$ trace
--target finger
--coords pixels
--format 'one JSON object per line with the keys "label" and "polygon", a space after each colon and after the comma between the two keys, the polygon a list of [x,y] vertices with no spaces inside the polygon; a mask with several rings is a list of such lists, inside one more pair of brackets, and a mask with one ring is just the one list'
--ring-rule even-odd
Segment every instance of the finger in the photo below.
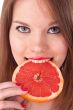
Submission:
{"label": "finger", "polygon": [[14,101],[0,101],[0,109],[4,109],[11,108],[24,110],[24,109],[18,102]]}
{"label": "finger", "polygon": [[[16,101],[21,104],[22,106],[23,107],[27,109],[28,108],[28,100],[26,100],[20,96],[15,96],[5,99],[6,101]],[[7,110],[11,110],[11,109],[7,109]],[[6,110],[6,109],[5,109]]]}
{"label": "finger", "polygon": [[17,85],[15,83],[9,82],[3,82],[1,83],[0,84],[0,89],[10,88],[11,87],[15,87]]}
{"label": "finger", "polygon": [[20,96],[13,96],[11,97],[5,98],[6,101],[16,101],[20,103],[24,102],[24,98],[23,98]]}
{"label": "finger", "polygon": [[23,98],[20,96],[15,96],[11,97],[7,100],[10,101],[8,100],[12,101],[16,101],[20,103],[24,102],[24,98]]}
{"label": "finger", "polygon": [[21,90],[21,88],[19,87],[14,87],[12,88],[8,88],[0,90],[0,100],[2,100],[9,97],[19,95],[26,94],[28,92],[26,91]]}
{"label": "finger", "polygon": [[23,105],[28,105],[29,101],[19,96],[16,96],[14,100],[15,101],[16,101],[22,104]]}

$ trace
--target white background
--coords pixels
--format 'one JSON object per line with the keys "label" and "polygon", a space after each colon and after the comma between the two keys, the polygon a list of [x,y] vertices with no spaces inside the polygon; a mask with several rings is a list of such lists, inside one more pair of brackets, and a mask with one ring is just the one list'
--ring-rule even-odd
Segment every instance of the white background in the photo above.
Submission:
{"label": "white background", "polygon": [[0,0],[0,16],[1,14],[2,7],[3,1],[4,0]]}

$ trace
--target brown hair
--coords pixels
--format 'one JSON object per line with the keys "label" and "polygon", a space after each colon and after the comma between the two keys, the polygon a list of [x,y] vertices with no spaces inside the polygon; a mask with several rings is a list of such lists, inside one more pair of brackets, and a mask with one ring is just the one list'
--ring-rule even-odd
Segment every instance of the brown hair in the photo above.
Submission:
{"label": "brown hair", "polygon": [[[63,76],[65,81],[64,88],[61,94],[58,98],[56,98],[55,104],[54,104],[56,108],[53,109],[56,110],[73,110],[73,57],[72,59],[73,55],[73,27],[72,12],[73,14],[72,5],[72,1],[70,0],[48,0],[46,1],[50,1],[50,2],[54,9],[54,12],[57,13],[59,21],[60,25],[61,23],[62,30],[68,45],[68,51],[66,59],[63,66],[64,66],[63,72]],[[0,40],[0,82],[7,81],[11,80],[12,74],[17,65],[12,55],[10,46],[9,41],[9,30],[11,25],[13,9],[14,5],[14,2],[17,0],[4,0],[4,2],[3,6],[1,19]]]}
{"label": "brown hair", "polygon": [[3,9],[2,9],[1,24],[1,30],[0,35],[1,33],[0,38],[0,50],[1,48],[0,53],[0,81],[4,81],[11,80],[12,72],[16,66],[16,64],[11,52],[9,41],[9,30],[11,25],[13,9],[14,4],[14,0],[4,0]]}

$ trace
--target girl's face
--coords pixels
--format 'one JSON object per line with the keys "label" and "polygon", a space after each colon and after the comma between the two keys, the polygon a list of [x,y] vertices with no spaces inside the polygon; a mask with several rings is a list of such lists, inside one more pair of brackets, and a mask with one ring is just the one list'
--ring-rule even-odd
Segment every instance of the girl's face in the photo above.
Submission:
{"label": "girl's face", "polygon": [[14,8],[13,13],[12,24],[10,30],[9,36],[12,53],[18,65],[20,64],[26,60],[26,58],[30,59],[31,58],[37,59],[43,57],[41,58],[46,58],[46,57],[53,62],[60,68],[64,61],[66,57],[68,48],[66,42],[62,33],[62,31],[60,25],[59,25],[57,20],[53,13],[53,10],[50,5],[50,3],[48,7],[47,8],[47,4],[44,0],[39,3],[38,4],[39,0],[18,0],[15,5]]}

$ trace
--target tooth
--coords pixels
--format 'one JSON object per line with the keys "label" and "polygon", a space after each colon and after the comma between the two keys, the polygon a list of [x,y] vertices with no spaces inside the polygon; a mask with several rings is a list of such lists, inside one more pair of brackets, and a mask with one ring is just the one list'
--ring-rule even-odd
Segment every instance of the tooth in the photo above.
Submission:
{"label": "tooth", "polygon": [[36,60],[33,61],[36,63],[38,63],[38,61]]}
{"label": "tooth", "polygon": [[34,63],[36,63],[36,61],[34,60],[31,61]]}
{"label": "tooth", "polygon": [[45,60],[45,62],[48,62],[50,60]]}
{"label": "tooth", "polygon": [[45,60],[42,60],[42,63],[45,63]]}
{"label": "tooth", "polygon": [[32,60],[32,62],[37,63],[44,63],[50,61],[48,60]]}
{"label": "tooth", "polygon": [[42,60],[39,60],[38,63],[42,63]]}

